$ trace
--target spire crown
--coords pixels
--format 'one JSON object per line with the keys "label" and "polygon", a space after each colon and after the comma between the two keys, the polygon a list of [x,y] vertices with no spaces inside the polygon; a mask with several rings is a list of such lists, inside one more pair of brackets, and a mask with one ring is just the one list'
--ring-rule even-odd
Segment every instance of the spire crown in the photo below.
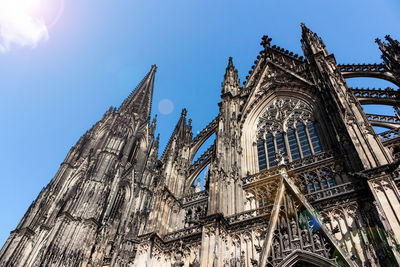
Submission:
{"label": "spire crown", "polygon": [[150,70],[140,83],[124,101],[118,110],[120,113],[137,114],[140,120],[149,122],[150,120],[151,107],[152,103],[152,98],[154,85],[155,73],[157,69],[156,64],[152,65]]}
{"label": "spire crown", "polygon": [[328,55],[325,45],[320,37],[315,33],[313,33],[309,28],[308,29],[304,23],[301,23],[302,33],[302,39],[301,41],[303,45],[303,50],[305,54],[305,55],[314,54],[321,52],[326,56]]}
{"label": "spire crown", "polygon": [[184,117],[186,117],[187,113],[187,109],[185,108],[183,108],[181,112],[181,116]]}

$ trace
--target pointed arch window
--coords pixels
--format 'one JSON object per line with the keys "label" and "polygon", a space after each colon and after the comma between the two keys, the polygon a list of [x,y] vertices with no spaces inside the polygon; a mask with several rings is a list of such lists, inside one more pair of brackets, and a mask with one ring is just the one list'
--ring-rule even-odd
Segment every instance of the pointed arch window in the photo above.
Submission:
{"label": "pointed arch window", "polygon": [[315,154],[316,153],[322,152],[322,148],[320,140],[316,129],[314,123],[310,122],[308,122],[307,127],[310,138],[311,143]]}
{"label": "pointed arch window", "polygon": [[297,140],[296,134],[294,129],[293,128],[289,128],[287,132],[289,148],[291,153],[292,159],[294,161],[300,159],[300,153]]}
{"label": "pointed arch window", "polygon": [[323,150],[314,121],[312,117],[312,110],[310,106],[303,101],[294,98],[284,97],[280,97],[272,101],[266,108],[263,114],[259,117],[257,127],[257,134],[258,138],[257,143],[258,160],[259,170],[261,170],[276,166],[276,155],[278,151],[282,151],[284,155],[288,157],[290,161],[295,161],[316,154],[321,153]]}
{"label": "pointed arch window", "polygon": [[269,166],[271,167],[276,165],[276,153],[274,141],[274,138],[272,134],[267,134],[266,139],[266,145],[267,149],[268,157]]}

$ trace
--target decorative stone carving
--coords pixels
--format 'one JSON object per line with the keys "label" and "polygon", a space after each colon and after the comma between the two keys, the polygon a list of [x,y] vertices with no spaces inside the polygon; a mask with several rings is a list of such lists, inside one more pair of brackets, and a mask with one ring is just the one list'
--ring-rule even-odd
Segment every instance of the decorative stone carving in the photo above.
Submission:
{"label": "decorative stone carving", "polygon": [[265,109],[263,113],[259,118],[257,124],[257,128],[258,138],[263,138],[266,132],[272,133],[281,132],[286,132],[288,128],[295,128],[296,122],[301,122],[305,123],[312,118],[312,108],[308,104],[303,101],[299,99],[287,97],[278,97],[271,102]]}
{"label": "decorative stone carving", "polygon": [[[334,266],[389,266],[399,258],[394,216],[398,206],[399,171],[397,158],[400,154],[399,129],[395,128],[377,135],[368,124],[378,123],[392,127],[400,125],[399,116],[362,114],[361,103],[400,104],[398,91],[389,89],[348,88],[343,78],[370,74],[398,83],[398,77],[393,74],[398,42],[388,38],[390,44],[381,44],[388,64],[336,65],[334,55],[329,55],[321,39],[302,24],[302,42],[306,60],[271,44],[271,38],[263,38],[263,48],[244,87],[240,87],[237,72],[231,59],[225,72],[219,115],[194,137],[184,109],[164,152],[160,158],[158,152],[159,138],[155,138],[155,121],[149,122],[155,66],[119,108],[110,108],[70,151],[53,180],[42,190],[0,252],[0,266],[190,266],[269,266],[304,265],[295,260],[303,259]],[[258,138],[266,141],[267,136],[270,140],[264,155],[269,168],[258,172],[254,159],[259,147]],[[216,141],[196,159],[196,152],[214,133]],[[205,181],[194,186],[197,176],[209,165]],[[313,149],[319,135],[325,151]],[[316,121],[320,134],[316,135],[310,121]],[[306,151],[309,144],[311,153],[300,155],[300,150]],[[365,158],[377,164],[362,164]],[[298,157],[293,157],[297,143]],[[391,150],[391,155],[386,154],[386,149]],[[287,151],[281,151],[283,143]]]}

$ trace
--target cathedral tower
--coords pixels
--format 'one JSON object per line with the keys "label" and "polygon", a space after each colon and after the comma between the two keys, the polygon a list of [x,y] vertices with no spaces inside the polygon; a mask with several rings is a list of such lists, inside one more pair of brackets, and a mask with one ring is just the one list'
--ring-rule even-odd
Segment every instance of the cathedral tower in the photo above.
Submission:
{"label": "cathedral tower", "polygon": [[[183,109],[164,151],[159,158],[159,136],[155,137],[156,117],[150,123],[150,116],[156,65],[151,70],[118,109],[111,107],[104,115],[71,149],[56,175],[32,204],[0,252],[0,266],[183,266],[187,267],[244,266],[398,266],[400,262],[400,179],[399,175],[400,153],[400,96],[397,88],[400,84],[400,43],[387,35],[386,41],[377,40],[384,62],[380,64],[361,64],[339,65],[319,36],[301,23],[301,41],[304,57],[274,45],[270,37],[264,36],[261,43],[263,48],[242,85],[232,58],[229,58],[221,88],[221,100],[218,115],[194,137],[187,109]],[[390,81],[394,87],[385,89],[350,88],[345,80],[355,77],[372,77]],[[370,104],[393,105],[395,115],[367,114],[362,106]],[[388,128],[383,132],[375,132],[374,126]],[[212,146],[203,148],[209,139]]]}

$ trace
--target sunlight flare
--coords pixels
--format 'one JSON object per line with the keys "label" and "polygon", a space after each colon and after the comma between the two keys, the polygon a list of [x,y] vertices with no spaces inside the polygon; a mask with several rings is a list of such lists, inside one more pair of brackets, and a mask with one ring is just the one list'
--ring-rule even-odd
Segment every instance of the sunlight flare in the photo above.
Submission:
{"label": "sunlight flare", "polygon": [[0,0],[0,52],[5,52],[14,46],[19,46],[21,47],[26,46],[35,47],[40,41],[44,41],[49,38],[48,29],[46,26],[44,19],[40,14],[40,12],[43,8],[43,0]]}

